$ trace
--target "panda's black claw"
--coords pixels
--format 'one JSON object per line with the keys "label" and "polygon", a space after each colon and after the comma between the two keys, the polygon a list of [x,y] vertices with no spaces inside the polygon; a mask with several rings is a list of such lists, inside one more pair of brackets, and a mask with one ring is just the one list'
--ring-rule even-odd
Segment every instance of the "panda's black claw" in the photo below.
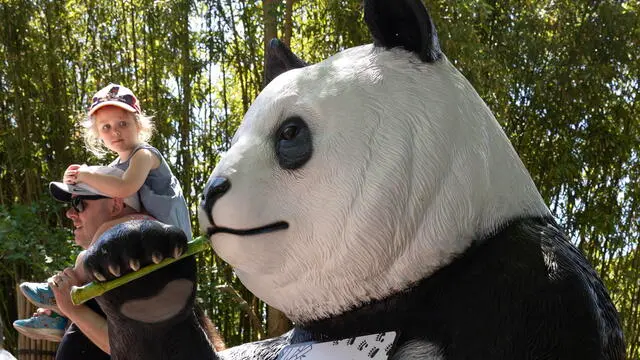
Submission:
{"label": "panda's black claw", "polygon": [[152,261],[156,264],[160,263],[163,259],[164,258],[160,252],[158,251],[154,251],[152,254]]}
{"label": "panda's black claw", "polygon": [[109,271],[110,273],[116,277],[120,277],[121,273],[120,268],[120,266],[115,264],[110,264],[108,265]]}
{"label": "panda's black claw", "polygon": [[179,247],[175,247],[174,249],[173,256],[176,260],[177,259],[183,254],[183,249]]}
{"label": "panda's black claw", "polygon": [[136,271],[140,269],[140,261],[136,259],[130,259],[129,262],[129,267],[132,269],[130,270]]}
{"label": "panda's black claw", "polygon": [[106,279],[100,272],[94,271],[93,273],[93,277],[97,280],[101,282],[107,281],[106,280]]}

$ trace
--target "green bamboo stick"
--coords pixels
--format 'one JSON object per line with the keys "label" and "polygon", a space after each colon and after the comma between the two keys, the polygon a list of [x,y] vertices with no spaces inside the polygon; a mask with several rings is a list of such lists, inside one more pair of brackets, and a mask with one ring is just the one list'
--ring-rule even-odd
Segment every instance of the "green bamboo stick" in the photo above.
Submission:
{"label": "green bamboo stick", "polygon": [[134,280],[143,277],[152,272],[184,258],[206,250],[210,248],[208,239],[204,236],[200,236],[189,242],[187,251],[178,258],[167,258],[157,264],[152,264],[133,272],[127,274],[121,277],[105,282],[91,282],[83,286],[73,286],[71,290],[71,299],[74,305],[79,305],[89,300],[99,296],[109,291]]}

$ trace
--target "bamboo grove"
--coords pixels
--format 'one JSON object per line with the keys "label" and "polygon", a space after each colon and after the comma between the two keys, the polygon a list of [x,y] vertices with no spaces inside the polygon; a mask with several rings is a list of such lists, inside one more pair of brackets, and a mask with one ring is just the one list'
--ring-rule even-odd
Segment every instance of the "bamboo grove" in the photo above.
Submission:
{"label": "bamboo grove", "polygon": [[[46,183],[60,179],[65,168],[72,163],[104,164],[111,159],[95,159],[85,150],[77,123],[92,94],[108,82],[119,82],[135,90],[145,110],[153,114],[158,129],[151,143],[164,152],[181,182],[197,229],[196,208],[203,186],[250,104],[261,89],[265,41],[278,35],[309,62],[316,62],[342,49],[371,41],[364,27],[359,0],[205,0],[128,0],[109,2],[90,0],[0,0],[0,314],[6,325],[16,318],[16,283],[43,278],[71,263],[77,251],[62,207],[49,199]],[[640,223],[638,219],[640,192],[640,107],[638,100],[640,65],[640,11],[639,1],[561,0],[428,0],[445,53],[478,90],[505,129],[555,215],[606,282],[622,318],[630,359],[640,359]],[[280,315],[243,288],[229,267],[212,253],[200,256],[198,299],[230,345],[275,335],[289,326]],[[6,347],[15,349],[18,335],[11,328],[5,329]]]}

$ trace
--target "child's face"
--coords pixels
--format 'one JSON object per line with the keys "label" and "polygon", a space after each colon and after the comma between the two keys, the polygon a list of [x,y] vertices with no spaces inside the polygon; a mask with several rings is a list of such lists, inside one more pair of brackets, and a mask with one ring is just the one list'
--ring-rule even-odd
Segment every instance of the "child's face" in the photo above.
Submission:
{"label": "child's face", "polygon": [[134,114],[130,112],[115,106],[106,106],[95,112],[95,126],[100,138],[106,147],[112,151],[119,153],[130,151],[139,143],[138,138],[139,129]]}

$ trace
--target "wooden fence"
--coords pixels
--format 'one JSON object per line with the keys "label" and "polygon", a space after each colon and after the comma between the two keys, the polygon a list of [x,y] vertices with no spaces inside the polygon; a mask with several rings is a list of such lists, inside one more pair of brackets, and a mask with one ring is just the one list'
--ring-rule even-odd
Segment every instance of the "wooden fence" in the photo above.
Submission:
{"label": "wooden fence", "polygon": [[[20,334],[19,333],[18,342],[18,351],[14,354],[18,360],[54,360],[58,343],[42,340],[34,340]],[[16,289],[17,297],[18,318],[23,319],[31,317],[36,309],[22,294],[19,289]]]}

